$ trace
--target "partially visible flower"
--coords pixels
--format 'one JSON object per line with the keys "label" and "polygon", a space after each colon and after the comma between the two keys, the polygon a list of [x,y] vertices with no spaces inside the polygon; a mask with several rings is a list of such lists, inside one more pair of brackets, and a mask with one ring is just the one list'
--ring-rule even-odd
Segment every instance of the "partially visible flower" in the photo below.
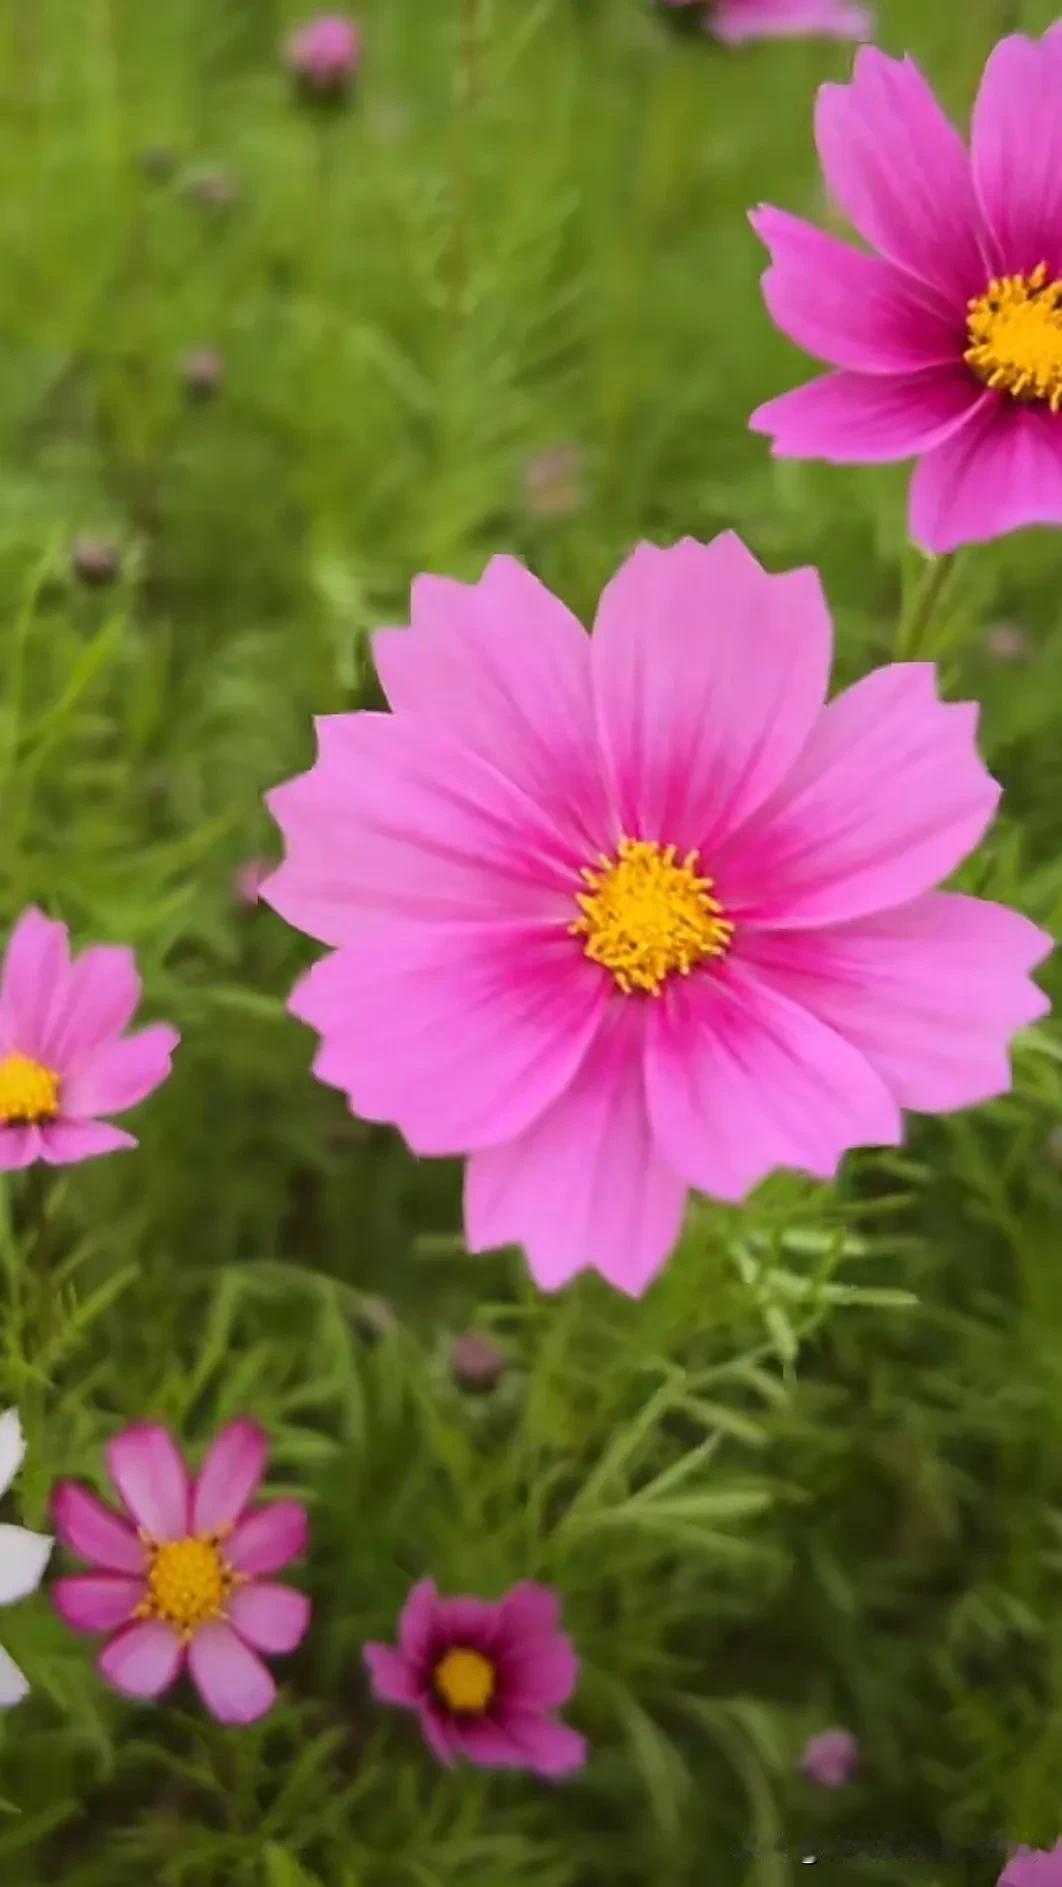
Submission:
{"label": "partially visible flower", "polygon": [[273,870],[272,864],[267,860],[256,858],[251,858],[240,865],[234,875],[233,890],[236,902],[247,908],[255,908],[260,902],[260,893],[262,885]]}
{"label": "partially visible flower", "polygon": [[186,189],[189,197],[203,209],[221,215],[232,209],[239,199],[239,187],[234,177],[226,170],[218,168],[196,171],[187,182]]}
{"label": "partially visible flower", "polygon": [[186,389],[191,398],[202,401],[210,399],[222,389],[225,377],[225,364],[221,355],[213,349],[197,349],[189,352],[182,358],[181,373]]}
{"label": "partially visible flower", "polygon": [[105,539],[82,534],[76,538],[71,548],[71,565],[77,577],[89,587],[100,587],[108,585],[116,579],[120,568],[120,560],[114,545]]}
{"label": "partially visible flower", "polygon": [[844,1728],[833,1728],[810,1737],[802,1753],[799,1766],[804,1776],[818,1786],[830,1789],[840,1788],[850,1782],[859,1768],[860,1760],[859,1746],[854,1736]]}
{"label": "partially visible flower", "polygon": [[437,1757],[448,1766],[460,1755],[481,1766],[526,1768],[548,1777],[560,1777],[584,1765],[586,1740],[551,1714],[571,1697],[580,1668],[570,1640],[559,1629],[559,1603],[550,1589],[526,1581],[518,1584],[499,1602],[491,1603],[472,1597],[440,1598],[433,1582],[426,1578],[413,1587],[400,1618],[397,1648],[371,1643],[363,1648],[376,1695],[382,1700],[418,1712],[425,1736]]}
{"label": "partially visible flower", "polygon": [[319,97],[333,97],[346,93],[356,74],[361,60],[361,31],[354,21],[344,15],[323,15],[305,23],[294,31],[285,43],[284,54],[288,68],[304,91]]}
{"label": "partially visible flower", "polygon": [[[11,1604],[31,1594],[39,1585],[53,1546],[52,1538],[12,1524],[0,1524],[0,1606]],[[0,1497],[7,1492],[24,1458],[25,1443],[17,1410],[9,1408],[0,1418]],[[29,1686],[22,1672],[4,1648],[0,1646],[0,1709],[12,1707],[28,1694]]]}
{"label": "partially visible flower", "polygon": [[583,500],[583,452],[575,443],[565,443],[543,449],[528,460],[524,470],[524,497],[527,510],[533,515],[543,518],[559,518],[567,516],[578,510]]}
{"label": "partially visible flower", "polygon": [[63,1545],[93,1565],[92,1573],[58,1580],[51,1595],[61,1616],[75,1631],[113,1634],[99,1656],[98,1670],[113,1687],[136,1699],[155,1699],[172,1685],[186,1663],[205,1706],[222,1722],[245,1725],[266,1714],[275,1700],[275,1682],[258,1654],[277,1655],[294,1650],[309,1624],[310,1602],[300,1591],[267,1579],[305,1551],[307,1524],[305,1508],[290,1499],[251,1507],[265,1469],[268,1440],[257,1424],[241,1418],[217,1435],[196,1478],[192,1479],[169,1432],[152,1424],[135,1425],[122,1432],[107,1448],[108,1471],[124,1506],[117,1512],[76,1482],[61,1482],[54,1495],[54,1522]]}
{"label": "partially visible flower", "polygon": [[721,40],[733,44],[773,37],[812,36],[858,40],[869,38],[872,28],[871,9],[857,0],[659,0],[660,5],[700,7],[704,14],[705,30]]}
{"label": "partially visible flower", "polygon": [[455,1380],[460,1387],[473,1393],[486,1393],[495,1387],[505,1367],[506,1354],[488,1334],[473,1330],[459,1335],[453,1340],[450,1350],[450,1367]]}
{"label": "partially visible flower", "polygon": [[995,661],[1003,663],[1019,663],[1025,660],[1029,653],[1029,643],[1024,631],[1016,625],[1004,623],[995,626],[988,631],[985,638],[985,650]]}
{"label": "partially visible flower", "polygon": [[997,1887],[1062,1887],[1062,1840],[1049,1851],[1038,1851],[1025,1846],[1018,1847],[1008,1860]]}
{"label": "partially visible flower", "polygon": [[141,987],[133,953],[128,947],[96,945],[71,960],[67,927],[31,907],[20,916],[9,939],[0,980],[0,1169],[24,1168],[38,1160],[57,1166],[137,1145],[134,1136],[107,1123],[100,1117],[123,1113],[148,1096],[167,1078],[179,1035],[170,1025],[156,1023],[129,1036],[124,1033],[139,1002]]}

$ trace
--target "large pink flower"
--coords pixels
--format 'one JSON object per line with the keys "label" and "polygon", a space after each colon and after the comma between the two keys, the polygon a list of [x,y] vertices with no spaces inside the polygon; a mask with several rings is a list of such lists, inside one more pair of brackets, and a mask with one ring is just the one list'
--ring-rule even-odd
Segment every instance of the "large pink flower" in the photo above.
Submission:
{"label": "large pink flower", "polygon": [[126,1429],[108,1447],[108,1469],[129,1517],[110,1509],[77,1482],[62,1482],[54,1492],[55,1529],[65,1546],[95,1567],[93,1573],[62,1579],[52,1588],[56,1609],[73,1630],[113,1634],[99,1656],[100,1674],[119,1691],[138,1699],[153,1699],[170,1687],[186,1664],[206,1707],[222,1722],[245,1725],[267,1713],[275,1698],[275,1684],[260,1655],[291,1652],[301,1640],[309,1623],[310,1603],[299,1591],[267,1579],[305,1551],[307,1527],[305,1508],[290,1500],[250,1506],[264,1472],[268,1444],[264,1433],[250,1420],[237,1420],[219,1432],[196,1478],[190,1478],[172,1436],[161,1427],[143,1423]]}
{"label": "large pink flower", "polygon": [[141,986],[132,951],[125,947],[93,946],[71,961],[68,929],[31,906],[19,918],[10,937],[0,978],[0,1169],[24,1168],[39,1159],[54,1166],[76,1162],[138,1144],[132,1135],[98,1118],[123,1112],[145,1098],[167,1078],[179,1034],[169,1025],[155,1024],[132,1035],[123,1035],[140,1000]]}
{"label": "large pink flower", "polygon": [[770,37],[814,36],[835,38],[858,39],[868,37],[872,26],[870,9],[856,0],[661,0],[661,4],[673,6],[702,6],[705,29],[721,40],[733,44]]}
{"label": "large pink flower", "polygon": [[419,1155],[469,1154],[465,1221],[471,1250],[522,1243],[539,1285],[553,1290],[590,1265],[629,1294],[642,1293],[677,1237],[688,1186],[736,1201],[779,1165],[830,1177],[847,1148],[901,1139],[900,1107],[948,1111],[1008,1089],[1007,1040],[1047,1006],[1025,973],[1048,952],[1048,938],[1009,909],[932,889],[979,841],[999,797],[975,750],[976,708],[939,702],[932,665],[898,665],[872,674],[825,707],[832,629],[816,572],[768,576],[730,533],[708,545],[640,546],[604,592],[592,641],[567,609],[512,558],[496,557],[475,586],[427,576],[414,583],[411,630],[376,634],[376,663],[394,711],[321,718],[316,765],[269,796],[286,841],[286,860],[262,894],[286,919],[335,949],[297,986],[290,1008],[322,1035],[314,1070],[367,1119],[395,1122]]}
{"label": "large pink flower", "polygon": [[1016,35],[999,43],[988,61],[974,111],[970,154],[915,65],[867,48],[858,55],[852,84],[820,89],[815,130],[826,181],[836,201],[877,254],[862,253],[780,210],[762,207],[751,219],[773,258],[763,284],[776,325],[805,349],[840,370],[763,406],[751,418],[752,429],[771,435],[776,456],[862,463],[918,458],[909,507],[912,536],[936,553],[1034,524],[1062,524],[1062,26],[1038,42]]}
{"label": "large pink flower", "polygon": [[440,1598],[433,1582],[425,1579],[412,1589],[400,1619],[398,1648],[369,1643],[363,1650],[378,1698],[418,1712],[426,1738],[439,1759],[449,1766],[460,1755],[481,1766],[526,1768],[553,1779],[569,1773],[585,1763],[585,1739],[552,1715],[573,1693],[580,1667],[570,1641],[559,1629],[559,1604],[551,1590],[527,1581],[516,1585],[495,1604],[472,1597]]}
{"label": "large pink flower", "polygon": [[1007,1863],[1000,1878],[999,1887],[1062,1887],[1062,1840],[1052,1850],[1034,1850],[1024,1846],[1017,1849]]}

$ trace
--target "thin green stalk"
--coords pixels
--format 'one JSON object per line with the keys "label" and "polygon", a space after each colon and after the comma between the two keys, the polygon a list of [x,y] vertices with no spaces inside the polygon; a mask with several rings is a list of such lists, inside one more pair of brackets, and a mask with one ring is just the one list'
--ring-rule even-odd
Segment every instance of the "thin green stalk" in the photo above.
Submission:
{"label": "thin green stalk", "polygon": [[956,564],[957,553],[951,552],[932,560],[909,608],[901,618],[897,636],[896,654],[897,660],[912,660],[924,652],[941,602],[947,589]]}

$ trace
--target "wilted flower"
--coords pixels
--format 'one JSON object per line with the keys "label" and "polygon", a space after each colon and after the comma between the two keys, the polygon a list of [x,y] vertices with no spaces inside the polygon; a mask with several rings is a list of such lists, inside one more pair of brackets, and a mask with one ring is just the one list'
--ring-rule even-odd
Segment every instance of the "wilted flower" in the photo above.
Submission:
{"label": "wilted flower", "polygon": [[1008,1860],[997,1887],[1062,1887],[1062,1840],[1051,1851],[1037,1851],[1025,1846],[1019,1847]]}
{"label": "wilted flower", "polygon": [[310,1603],[299,1591],[267,1579],[305,1551],[307,1528],[305,1508],[289,1500],[251,1507],[265,1469],[268,1439],[253,1421],[236,1420],[218,1434],[195,1479],[190,1478],[172,1436],[162,1427],[146,1424],[126,1428],[107,1448],[108,1469],[125,1511],[111,1510],[77,1482],[61,1482],[54,1495],[55,1525],[63,1544],[95,1567],[93,1573],[62,1579],[52,1588],[56,1609],[75,1631],[113,1634],[97,1660],[101,1675],[122,1693],[152,1700],[171,1686],[186,1663],[205,1706],[222,1722],[246,1724],[266,1714],[275,1699],[275,1684],[259,1653],[275,1655],[294,1650],[309,1623]]}
{"label": "wilted flower", "polygon": [[800,1770],[808,1780],[821,1787],[831,1789],[843,1787],[852,1780],[860,1764],[860,1751],[855,1737],[844,1728],[833,1728],[813,1736],[807,1741],[800,1759]]}
{"label": "wilted flower", "polygon": [[586,1753],[585,1739],[550,1714],[570,1699],[580,1669],[571,1642],[559,1629],[559,1604],[551,1590],[529,1582],[518,1583],[501,1601],[492,1604],[473,1597],[440,1598],[433,1582],[426,1578],[412,1589],[400,1619],[397,1649],[372,1643],[363,1648],[376,1695],[382,1700],[418,1712],[424,1734],[437,1757],[448,1766],[460,1755],[481,1766],[524,1768],[556,1778],[582,1766]]}
{"label": "wilted flower", "polygon": [[420,1156],[470,1154],[464,1208],[470,1250],[522,1243],[538,1284],[552,1290],[591,1265],[626,1293],[641,1294],[677,1239],[688,1186],[737,1201],[777,1166],[829,1177],[852,1146],[899,1143],[902,1107],[942,1113],[1008,1089],[1008,1038],[1048,1007],[1025,973],[1049,951],[1050,939],[1009,909],[932,889],[976,845],[1000,793],[975,752],[976,708],[939,702],[932,665],[895,665],[870,675],[825,707],[832,627],[815,572],[768,576],[732,533],[708,545],[640,546],[604,592],[592,641],[565,607],[512,558],[495,558],[477,585],[424,576],[413,585],[412,629],[377,632],[374,658],[394,712],[322,717],[314,767],[269,795],[287,853],[262,895],[288,921],[335,950],[298,984],[289,1007],[323,1038],[313,1068],[366,1119],[395,1122]]}
{"label": "wilted flower", "polygon": [[[39,1585],[53,1546],[52,1538],[12,1524],[0,1524],[0,1606],[11,1604],[34,1592]],[[0,1498],[7,1492],[24,1458],[25,1443],[17,1410],[9,1408],[0,1418]],[[5,1649],[0,1646],[0,1708],[13,1707],[28,1693],[29,1686],[23,1674]]]}
{"label": "wilted flower", "polygon": [[357,72],[361,56],[360,30],[354,21],[343,15],[323,15],[307,22],[295,30],[285,44],[284,55],[288,68],[305,92],[315,97],[334,97],[347,91]]}
{"label": "wilted flower", "polygon": [[870,35],[872,20],[871,9],[855,0],[658,0],[662,6],[699,8],[703,14],[705,30],[721,40],[733,44],[770,37],[812,36],[862,40]]}
{"label": "wilted flower", "polygon": [[224,383],[225,365],[222,356],[216,351],[209,349],[195,349],[183,356],[181,367],[182,378],[190,397],[199,400],[209,400],[220,391]]}

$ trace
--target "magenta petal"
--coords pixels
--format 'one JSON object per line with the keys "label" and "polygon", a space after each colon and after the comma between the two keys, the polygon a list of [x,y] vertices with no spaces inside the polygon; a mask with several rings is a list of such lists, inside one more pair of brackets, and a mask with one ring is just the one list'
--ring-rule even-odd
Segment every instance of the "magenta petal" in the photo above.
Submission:
{"label": "magenta petal", "polygon": [[219,1432],[205,1458],[192,1490],[191,1530],[194,1534],[213,1533],[234,1525],[261,1482],[268,1453],[268,1438],[260,1426],[252,1420],[243,1418],[232,1422]]}
{"label": "magenta petal", "polygon": [[966,344],[964,310],[889,262],[855,249],[785,211],[764,206],[749,215],[753,227],[770,252],[772,264],[762,279],[763,295],[776,326],[809,353],[833,365],[868,374],[908,373],[955,362]]}
{"label": "magenta petal", "polygon": [[1053,940],[1020,915],[1004,907],[963,896],[935,893],[898,909],[825,930],[762,934],[748,938],[748,952],[764,979],[823,1020],[861,1051],[880,1073],[902,1107],[928,1112],[949,1111],[1006,1092],[1012,1083],[1007,1048],[1013,1033],[1048,1012],[1049,1002],[1027,975],[1053,948]]}
{"label": "magenta petal", "polygon": [[450,1726],[450,1735],[455,1749],[462,1756],[478,1766],[492,1768],[534,1767],[526,1751],[498,1724],[488,1719],[452,1719]]}
{"label": "magenta petal", "polygon": [[270,1673],[255,1652],[224,1622],[214,1622],[201,1627],[192,1639],[188,1653],[189,1671],[204,1703],[218,1721],[234,1725],[247,1725],[267,1714],[275,1699],[276,1686]]}
{"label": "magenta petal", "polygon": [[37,1130],[39,1137],[39,1157],[48,1164],[55,1166],[78,1163],[115,1152],[135,1148],[138,1143],[132,1135],[107,1123],[98,1121],[58,1119],[47,1123]]}
{"label": "magenta petal", "polygon": [[164,1692],[175,1680],[181,1667],[184,1653],[181,1639],[171,1626],[157,1619],[143,1621],[130,1626],[107,1644],[100,1653],[96,1664],[100,1674],[118,1690],[136,1699],[152,1699]]}
{"label": "magenta petal", "polygon": [[310,1622],[311,1608],[309,1599],[302,1593],[286,1585],[260,1582],[253,1582],[236,1590],[229,1601],[229,1617],[235,1631],[256,1650],[273,1655],[287,1653],[295,1649],[303,1638]]}
{"label": "magenta petal", "polygon": [[[313,1067],[319,1078],[346,1091],[352,1110],[369,1119],[397,1123],[414,1151],[424,1155],[457,1154],[514,1137],[544,1110],[572,1079],[599,1024],[608,995],[601,976],[562,925],[551,931],[504,925],[448,926],[427,925],[374,927],[313,968],[296,989],[289,1007],[324,1037]],[[575,877],[569,909],[575,911]]]}
{"label": "magenta petal", "polygon": [[128,1025],[140,1000],[141,986],[133,952],[129,947],[98,945],[87,949],[74,959],[67,974],[59,979],[53,992],[42,1042],[43,1060],[63,1072],[71,1071],[83,1058],[102,1043],[115,1040]]}
{"label": "magenta petal", "polygon": [[463,1596],[438,1598],[435,1607],[435,1624],[438,1643],[442,1646],[458,1645],[478,1649],[486,1654],[493,1652],[498,1635],[500,1622],[499,1609],[495,1604],[475,1597]]}
{"label": "magenta petal", "polygon": [[417,1707],[420,1701],[421,1688],[416,1676],[402,1656],[390,1647],[379,1643],[369,1643],[363,1646],[363,1657],[369,1670],[374,1693],[382,1701],[402,1707]]}
{"label": "magenta petal", "polygon": [[108,1472],[133,1520],[155,1541],[172,1541],[188,1535],[190,1483],[182,1458],[169,1432],[159,1425],[144,1423],[129,1427],[111,1441],[107,1449]]}
{"label": "magenta petal", "polygon": [[177,1031],[166,1024],[155,1024],[117,1041],[108,1041],[87,1056],[63,1086],[63,1113],[74,1118],[120,1113],[140,1102],[166,1080],[170,1072],[172,1055],[180,1039]]}
{"label": "magenta petal", "polygon": [[832,642],[831,624],[818,577],[811,569],[769,577],[733,532],[727,532],[706,546],[688,538],[666,550],[642,543],[616,573],[601,597],[592,645],[598,722],[623,833],[674,844],[679,853],[708,846],[766,797],[797,756],[825,699]]}
{"label": "magenta petal", "polygon": [[568,1701],[577,1685],[580,1662],[567,1637],[558,1636],[551,1640],[536,1641],[506,1649],[501,1655],[506,1706],[534,1711],[559,1707]]}
{"label": "magenta petal", "polygon": [[439,1596],[434,1581],[423,1578],[413,1586],[408,1595],[399,1622],[398,1635],[401,1654],[414,1667],[429,1655],[436,1633]]}
{"label": "magenta petal", "polygon": [[987,397],[962,365],[905,375],[871,375],[840,371],[820,378],[758,407],[749,420],[751,430],[771,436],[773,455],[780,458],[821,459],[831,462],[869,464],[909,459],[932,448],[969,423]]}
{"label": "magenta petal", "polygon": [[679,1235],[687,1187],[657,1154],[648,1120],[642,1067],[644,1008],[633,1002],[616,1006],[570,1087],[530,1129],[509,1144],[473,1155],[466,1170],[465,1209],[467,1245],[473,1253],[509,1243],[523,1245],[536,1283],[545,1290],[555,1290],[590,1265],[628,1295],[640,1296],[661,1267]]}
{"label": "magenta petal", "polygon": [[505,1713],[503,1721],[507,1737],[515,1744],[527,1766],[544,1777],[555,1778],[570,1774],[585,1764],[587,1752],[586,1740],[571,1728],[549,1717],[513,1709]]}
{"label": "magenta petal", "polygon": [[44,1156],[40,1128],[36,1126],[0,1126],[0,1171],[22,1170]]}
{"label": "magenta petal", "polygon": [[145,1566],[145,1550],[131,1527],[85,1488],[74,1482],[64,1480],[55,1488],[52,1499],[52,1512],[56,1531],[64,1546],[86,1561],[117,1572],[142,1576]]}
{"label": "magenta petal", "polygon": [[978,712],[973,704],[943,704],[937,697],[932,664],[894,664],[866,676],[829,705],[788,780],[771,801],[715,856],[714,871],[723,905],[739,922],[769,928],[803,927],[834,922],[903,904],[944,879],[976,845],[995,811],[1000,789],[981,763],[975,743]]}
{"label": "magenta petal", "polygon": [[281,1500],[243,1514],[226,1542],[226,1556],[237,1570],[249,1576],[263,1576],[280,1570],[306,1551],[308,1524],[306,1509],[293,1500]]}
{"label": "magenta petal", "polygon": [[419,1711],[420,1721],[424,1735],[437,1759],[447,1767],[452,1767],[460,1746],[459,1737],[460,1733],[456,1721],[431,1702],[421,1703]]}
{"label": "magenta petal", "polygon": [[1019,34],[1000,40],[988,58],[973,114],[971,144],[974,182],[983,212],[996,240],[1000,268],[992,273],[1025,273],[1045,262],[1052,277],[1062,265],[1062,45],[1054,35],[1036,43]]}
{"label": "magenta petal", "polygon": [[1062,525],[1062,418],[1045,407],[1028,406],[987,394],[974,422],[930,452],[917,467],[911,486],[910,525],[912,535],[925,549],[941,554],[969,543],[984,542],[1030,525]]}
{"label": "magenta petal", "polygon": [[825,84],[819,91],[816,110],[816,139],[828,189],[862,236],[885,256],[943,292],[961,308],[986,285],[981,220],[974,195],[969,159],[961,137],[943,112],[925,78],[910,59],[895,61],[873,47],[858,53],[851,85]]}
{"label": "magenta petal", "polygon": [[50,1007],[69,976],[68,931],[63,924],[51,921],[35,906],[23,912],[11,932],[0,977],[0,1053],[16,1049],[29,1057],[42,1059]]}
{"label": "magenta petal", "polygon": [[147,1589],[143,1579],[88,1575],[60,1579],[51,1586],[52,1601],[58,1613],[73,1630],[88,1633],[112,1631],[127,1622],[144,1598]]}
{"label": "magenta petal", "polygon": [[556,1593],[547,1587],[532,1581],[521,1581],[512,1587],[502,1600],[500,1606],[501,1621],[504,1631],[514,1639],[551,1638],[558,1632],[560,1621],[560,1606]]}
{"label": "magenta petal", "polygon": [[873,29],[872,9],[856,0],[714,0],[704,25],[714,36],[728,44],[737,45],[757,39],[808,36],[859,40],[869,38]]}

